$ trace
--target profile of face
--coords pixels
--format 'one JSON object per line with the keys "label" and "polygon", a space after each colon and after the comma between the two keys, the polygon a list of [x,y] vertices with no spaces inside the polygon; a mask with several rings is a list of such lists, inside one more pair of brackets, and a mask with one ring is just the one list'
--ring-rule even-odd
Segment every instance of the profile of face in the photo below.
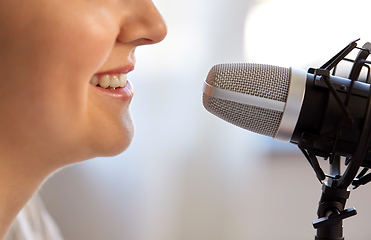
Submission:
{"label": "profile of face", "polygon": [[133,123],[129,111],[129,107],[133,94],[133,85],[126,81],[126,75],[136,67],[134,53],[137,46],[160,42],[165,36],[167,32],[164,21],[151,0],[0,0],[0,72],[1,76],[0,99],[0,151],[9,151],[46,157],[57,156],[65,161],[75,162],[98,156],[112,156],[124,151],[131,142],[133,134]]}

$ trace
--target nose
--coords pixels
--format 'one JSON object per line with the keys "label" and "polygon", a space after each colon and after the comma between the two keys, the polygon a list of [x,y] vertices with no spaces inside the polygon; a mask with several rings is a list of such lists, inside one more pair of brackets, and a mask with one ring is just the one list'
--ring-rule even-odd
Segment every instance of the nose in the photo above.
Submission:
{"label": "nose", "polygon": [[157,43],[163,40],[167,34],[167,28],[165,22],[152,0],[138,0],[133,2],[130,13],[126,14],[123,17],[122,23],[120,28],[120,32],[117,38],[118,42],[128,43],[132,43],[138,46],[140,45],[153,44]]}

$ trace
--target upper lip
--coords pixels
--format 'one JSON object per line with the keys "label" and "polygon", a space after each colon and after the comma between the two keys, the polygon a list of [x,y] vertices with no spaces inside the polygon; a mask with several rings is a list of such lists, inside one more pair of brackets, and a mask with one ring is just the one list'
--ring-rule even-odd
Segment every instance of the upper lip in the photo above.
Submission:
{"label": "upper lip", "polygon": [[126,74],[134,70],[134,65],[128,65],[126,66],[117,68],[105,71],[99,72],[98,71],[95,75],[112,74],[118,74],[122,73]]}

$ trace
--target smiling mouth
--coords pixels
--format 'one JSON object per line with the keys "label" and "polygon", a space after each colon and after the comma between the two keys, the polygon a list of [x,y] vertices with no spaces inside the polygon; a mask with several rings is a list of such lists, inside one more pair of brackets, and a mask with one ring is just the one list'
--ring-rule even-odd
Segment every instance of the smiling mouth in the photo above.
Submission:
{"label": "smiling mouth", "polygon": [[100,87],[105,89],[116,90],[114,89],[125,87],[127,84],[127,74],[122,73],[120,74],[104,74],[100,76],[96,75],[95,75],[91,78],[90,83],[91,84],[95,86]]}

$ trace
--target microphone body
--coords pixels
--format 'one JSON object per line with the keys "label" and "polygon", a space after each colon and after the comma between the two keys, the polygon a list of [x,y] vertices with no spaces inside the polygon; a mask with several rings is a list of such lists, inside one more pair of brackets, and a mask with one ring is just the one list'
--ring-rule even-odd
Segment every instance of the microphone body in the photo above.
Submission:
{"label": "microphone body", "polygon": [[[354,121],[351,125],[343,127],[338,134],[327,134],[339,126],[344,116],[344,112],[322,78],[301,70],[261,64],[243,63],[239,64],[220,64],[212,67],[204,84],[203,103],[205,108],[213,114],[233,124],[253,132],[271,137],[275,139],[296,144],[326,134],[326,137],[322,138],[313,145],[313,153],[326,159],[333,154],[351,158],[356,148],[363,126],[370,90],[370,85],[359,81],[354,82],[353,90],[347,106]],[[331,75],[330,81],[344,103],[352,80]],[[371,167],[371,150],[370,145],[361,166]]]}
{"label": "microphone body", "polygon": [[[315,79],[313,74],[307,74],[306,89],[299,118],[294,131],[290,140],[291,143],[298,144],[302,138],[314,138],[332,131],[335,128],[340,125],[344,113],[334,97],[330,92],[325,82],[319,78]],[[365,114],[366,112],[370,88],[369,84],[356,81],[348,106],[351,115],[354,121],[350,126],[345,127],[341,130],[334,154],[345,157],[352,158],[354,152],[355,152],[360,135],[363,128]],[[335,133],[320,140],[314,144],[313,152],[317,155],[326,158],[331,156],[335,142]],[[345,101],[351,80],[332,76],[330,79],[338,94],[343,102]],[[363,166],[367,167],[371,166],[371,152],[367,151],[364,161]]]}

